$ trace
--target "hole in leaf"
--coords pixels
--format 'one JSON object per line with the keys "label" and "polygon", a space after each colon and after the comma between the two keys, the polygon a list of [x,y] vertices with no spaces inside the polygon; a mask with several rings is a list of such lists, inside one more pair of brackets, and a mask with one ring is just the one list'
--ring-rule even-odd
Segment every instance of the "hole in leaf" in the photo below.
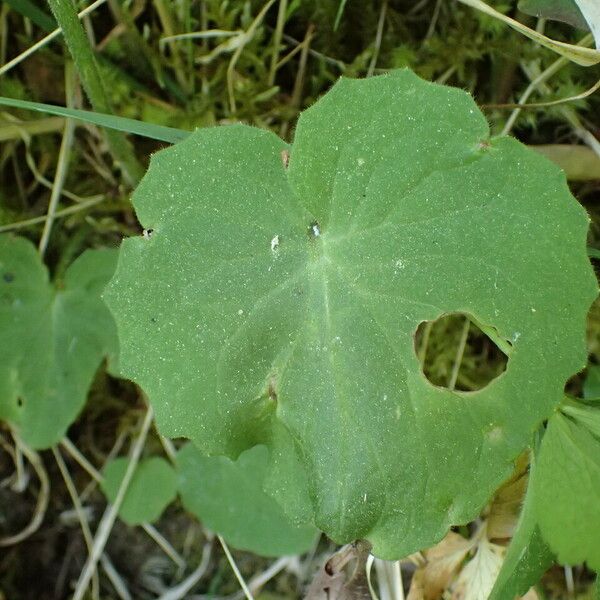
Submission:
{"label": "hole in leaf", "polygon": [[[420,324],[415,334],[415,351],[421,365],[422,371],[429,382],[436,386],[459,391],[477,391],[483,389],[506,370],[508,362],[508,356],[468,315],[461,313],[444,314],[435,321],[425,321]],[[511,344],[507,341],[503,341],[507,350]],[[489,334],[494,335],[494,330]]]}

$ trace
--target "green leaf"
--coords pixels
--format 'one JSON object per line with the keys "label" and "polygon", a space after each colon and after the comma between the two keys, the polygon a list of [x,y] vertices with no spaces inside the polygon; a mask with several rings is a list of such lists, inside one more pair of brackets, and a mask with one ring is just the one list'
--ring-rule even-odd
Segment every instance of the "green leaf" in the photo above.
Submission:
{"label": "green leaf", "polygon": [[196,516],[210,529],[220,534],[235,548],[251,551],[262,556],[277,556],[303,553],[309,550],[315,543],[317,532],[313,526],[292,523],[277,503],[263,491],[262,486],[268,466],[268,450],[263,446],[257,446],[245,452],[234,462],[225,457],[205,457],[190,442],[179,451],[177,461],[179,473],[179,491],[185,508]]}
{"label": "green leaf", "polygon": [[176,143],[186,138],[190,132],[169,127],[103,113],[75,109],[9,98],[0,97],[0,105],[46,113],[75,119],[103,127],[171,143]]}
{"label": "green leaf", "polygon": [[579,425],[587,428],[590,433],[600,439],[600,409],[596,407],[587,405],[578,401],[567,399],[561,409],[564,415],[568,416]]}
{"label": "green leaf", "polygon": [[[119,517],[129,525],[138,525],[145,522],[153,522],[158,519],[168,504],[175,499],[177,492],[177,476],[175,470],[161,457],[151,457],[140,462],[135,471],[119,510]],[[104,478],[101,484],[101,488],[109,502],[114,502],[129,463],[128,458],[118,458],[109,462],[104,469]]]}
{"label": "green leaf", "polygon": [[[105,295],[118,323],[124,372],[147,391],[163,434],[190,437],[204,453],[234,456],[255,444],[268,444],[273,462],[268,488],[298,521],[312,512],[316,525],[339,543],[367,537],[378,556],[394,559],[437,542],[450,525],[471,521],[510,471],[513,458],[528,444],[532,431],[562,398],[565,380],[585,364],[584,327],[586,314],[598,288],[584,248],[589,218],[569,193],[563,173],[546,159],[510,138],[490,139],[486,121],[466,92],[425,82],[406,70],[387,75],[363,80],[342,79],[299,119],[292,149],[270,132],[239,125],[199,130],[183,142],[156,154],[132,201],[147,235],[124,240],[116,273]],[[418,324],[450,312],[464,312],[484,327],[493,328],[512,350],[506,372],[478,393],[460,393],[432,386],[423,376],[413,345]],[[290,149],[289,167],[281,156]]]}
{"label": "green leaf", "polygon": [[35,3],[30,0],[4,0],[11,8],[30,20],[39,27],[47,32],[53,31],[58,26],[53,18],[53,17],[46,12],[40,9]]}
{"label": "green leaf", "polygon": [[600,408],[580,406],[581,412],[586,413],[583,417],[565,409],[565,414],[558,412],[550,419],[541,446],[535,485],[534,508],[542,534],[561,563],[573,565],[586,561],[590,567],[596,570],[600,569],[600,464],[600,440],[597,436],[600,429]]}
{"label": "green leaf", "polygon": [[533,496],[535,487],[533,481],[536,475],[535,460],[531,463],[528,487],[515,532],[507,550],[502,566],[488,600],[513,600],[517,597],[524,596],[531,587],[536,584],[544,573],[554,562],[553,555],[542,537],[535,515]]}
{"label": "green leaf", "polygon": [[532,16],[565,22],[577,28],[584,30],[589,30],[589,27],[575,0],[520,0],[518,7],[521,11]]}
{"label": "green leaf", "polygon": [[114,271],[117,255],[115,250],[91,250],[86,252],[69,267],[62,282],[49,284],[47,271],[33,245],[23,238],[3,234],[0,238],[0,382],[0,417],[16,426],[25,442],[36,448],[46,448],[60,440],[85,403],[89,386],[104,356],[114,359],[118,351],[118,342],[114,321],[100,297],[100,293]]}
{"label": "green leaf", "polygon": [[583,387],[583,395],[586,400],[593,400],[600,399],[600,366],[594,365],[588,365],[587,374]]}

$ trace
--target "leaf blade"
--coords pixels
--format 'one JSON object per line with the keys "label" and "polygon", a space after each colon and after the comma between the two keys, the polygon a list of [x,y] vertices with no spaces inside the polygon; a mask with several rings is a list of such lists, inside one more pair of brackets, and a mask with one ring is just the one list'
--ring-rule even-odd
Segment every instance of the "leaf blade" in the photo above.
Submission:
{"label": "leaf blade", "polygon": [[76,119],[103,127],[171,143],[176,143],[186,138],[190,132],[165,126],[152,124],[128,118],[85,110],[75,109],[16,99],[0,97],[0,105],[23,109]]}
{"label": "leaf blade", "polygon": [[59,441],[84,404],[90,384],[104,356],[115,363],[118,352],[116,328],[111,315],[100,298],[100,290],[112,275],[117,259],[117,251],[87,251],[67,269],[64,286],[57,290],[49,283],[47,272],[32,244],[27,240],[4,234],[0,238],[0,262],[2,297],[0,304],[0,358],[7,389],[0,402],[0,416],[18,427],[25,442],[35,448],[46,448]]}
{"label": "leaf blade", "polygon": [[[155,407],[159,426],[168,435],[190,437],[205,453],[236,456],[254,444],[268,444],[275,467],[268,489],[280,499],[291,496],[283,487],[306,486],[303,501],[285,509],[297,517],[313,513],[316,525],[339,543],[367,537],[380,557],[393,559],[437,542],[450,525],[472,520],[510,470],[514,459],[529,442],[530,432],[562,398],[564,380],[584,364],[584,318],[597,288],[584,248],[588,219],[569,193],[563,174],[548,161],[510,139],[489,140],[486,122],[466,93],[426,83],[406,71],[362,81],[343,81],[301,117],[288,162],[280,157],[289,147],[269,133],[239,126],[202,130],[172,148],[157,154],[134,199],[138,216],[152,237],[125,240],[116,274],[106,293],[123,341],[122,361],[128,375],[143,386]],[[473,396],[434,387],[423,377],[414,349],[414,333],[422,320],[433,320],[446,312],[463,312],[496,331],[512,351],[506,373]],[[551,376],[535,381],[528,375],[532,358]],[[562,290],[574,280],[582,283],[567,300]],[[283,465],[294,470],[294,475],[284,480]]]}
{"label": "leaf blade", "polygon": [[234,462],[224,457],[205,457],[189,443],[179,451],[177,459],[179,478],[179,490],[184,506],[212,530],[220,534],[233,546],[239,549],[248,550],[263,556],[279,556],[306,552],[314,545],[317,531],[309,525],[295,524],[288,519],[279,505],[262,491],[262,483],[265,477],[268,463],[268,450],[264,447],[258,446],[245,452]]}

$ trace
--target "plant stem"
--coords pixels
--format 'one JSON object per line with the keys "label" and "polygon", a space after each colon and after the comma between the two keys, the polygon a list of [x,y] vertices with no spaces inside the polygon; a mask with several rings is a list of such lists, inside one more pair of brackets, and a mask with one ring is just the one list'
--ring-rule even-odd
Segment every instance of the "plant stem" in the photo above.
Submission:
{"label": "plant stem", "polygon": [[[44,226],[39,244],[39,254],[43,258],[48,244],[58,205],[59,200],[62,194],[63,187],[66,177],[71,149],[73,143],[75,128],[75,122],[71,119],[66,119],[65,123],[63,136],[59,152],[55,176]],[[65,91],[67,107],[72,107],[74,102],[76,79],[71,62],[65,64]]]}
{"label": "plant stem", "polygon": [[[103,113],[112,113],[111,108],[102,81],[96,60],[83,28],[78,18],[76,10],[71,0],[48,0],[49,5],[56,19],[63,32],[64,37],[77,69],[83,86],[94,110]],[[144,169],[136,158],[132,147],[122,133],[111,131],[105,131],[106,138],[113,157],[120,167],[128,183],[133,186],[141,179]]]}
{"label": "plant stem", "polygon": [[280,0],[276,26],[274,36],[270,71],[268,81],[268,86],[271,87],[274,85],[279,58],[282,36],[284,28],[287,9],[287,0]]}
{"label": "plant stem", "polygon": [[129,457],[129,463],[118,490],[117,495],[113,503],[108,505],[101,519],[96,532],[92,549],[90,553],[78,580],[72,600],[82,600],[97,564],[100,559],[126,493],[140,459],[145,442],[153,420],[153,409],[149,406],[143,419],[139,435],[133,444]]}

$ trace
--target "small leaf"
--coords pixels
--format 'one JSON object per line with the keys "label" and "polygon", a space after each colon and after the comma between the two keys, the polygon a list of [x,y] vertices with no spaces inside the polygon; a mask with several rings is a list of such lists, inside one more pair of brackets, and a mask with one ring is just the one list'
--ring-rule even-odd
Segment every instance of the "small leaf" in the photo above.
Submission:
{"label": "small leaf", "polygon": [[522,12],[536,17],[565,22],[579,29],[588,30],[589,27],[575,0],[520,0],[518,7]]}
{"label": "small leaf", "polygon": [[117,255],[114,250],[88,250],[67,269],[64,280],[55,287],[49,283],[47,271],[33,245],[23,238],[3,234],[0,238],[0,377],[3,393],[0,397],[0,417],[17,427],[25,442],[35,448],[46,448],[58,442],[84,405],[91,382],[103,358],[108,356],[114,365],[118,351],[117,333],[113,319],[100,297],[102,289],[114,271]]}
{"label": "small leaf", "polygon": [[[122,369],[148,393],[163,434],[189,437],[205,454],[234,456],[259,443],[270,446],[269,491],[297,522],[309,518],[339,544],[368,538],[376,556],[394,560],[441,540],[451,525],[473,520],[511,470],[514,459],[529,443],[532,431],[562,399],[566,379],[585,365],[584,322],[598,286],[584,249],[589,217],[569,192],[563,173],[545,158],[509,138],[490,138],[486,121],[466,92],[425,82],[405,70],[363,80],[342,79],[299,119],[292,148],[269,131],[236,125],[198,130],[183,142],[156,154],[133,199],[140,222],[152,234],[124,240],[117,270],[105,296],[119,326]],[[494,331],[509,353],[507,370],[482,390],[469,394],[436,387],[426,380],[415,352],[414,337],[420,323],[454,312],[466,314],[484,330]]]}
{"label": "small leaf", "polygon": [[[152,457],[147,459],[140,461],[131,480],[118,513],[120,518],[128,524],[133,526],[146,522],[153,522],[158,519],[166,507],[175,499],[177,492],[177,477],[174,470],[167,461],[160,457]],[[101,484],[101,488],[109,502],[114,502],[129,462],[127,458],[118,458],[109,462],[104,469],[104,478]]]}
{"label": "small leaf", "polygon": [[262,487],[268,463],[268,450],[263,446],[257,446],[245,452],[234,462],[225,457],[206,457],[190,443],[183,447],[178,454],[179,490],[184,506],[201,520],[207,527],[220,534],[235,548],[246,550],[265,556],[277,556],[304,553],[315,543],[317,532],[312,526],[294,524],[288,519],[279,505],[263,491]]}
{"label": "small leaf", "polygon": [[557,556],[560,563],[572,565],[587,562],[590,567],[596,570],[600,569],[600,441],[596,434],[600,429],[600,409],[596,407],[586,407],[582,406],[583,416],[568,411],[555,413],[550,420],[542,442],[535,481],[534,498],[535,513],[543,536]]}

